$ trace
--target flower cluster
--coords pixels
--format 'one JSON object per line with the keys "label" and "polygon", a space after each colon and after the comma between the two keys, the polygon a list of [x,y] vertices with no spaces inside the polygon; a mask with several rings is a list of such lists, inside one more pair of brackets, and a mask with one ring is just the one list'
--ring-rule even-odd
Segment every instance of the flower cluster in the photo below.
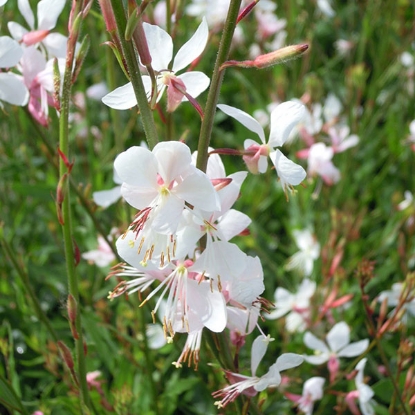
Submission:
{"label": "flower cluster", "polygon": [[41,0],[37,6],[37,14],[36,19],[28,0],[19,0],[18,5],[19,10],[26,22],[29,30],[13,20],[8,22],[8,28],[12,38],[5,36],[0,37],[0,67],[9,71],[0,73],[0,106],[2,101],[15,105],[24,106],[28,105],[29,112],[40,125],[47,126],[49,122],[48,107],[56,104],[53,99],[55,88],[53,76],[53,60],[57,57],[59,70],[63,73],[66,50],[67,38],[61,34],[52,32],[56,25],[57,20],[65,5],[65,0]]}

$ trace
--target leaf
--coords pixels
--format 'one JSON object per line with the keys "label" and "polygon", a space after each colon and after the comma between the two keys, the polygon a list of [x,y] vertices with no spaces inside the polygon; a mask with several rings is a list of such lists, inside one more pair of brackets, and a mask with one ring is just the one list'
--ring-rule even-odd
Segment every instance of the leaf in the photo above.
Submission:
{"label": "leaf", "polygon": [[0,402],[5,406],[10,409],[19,411],[20,413],[27,414],[27,412],[23,406],[17,395],[11,386],[9,382],[0,375]]}

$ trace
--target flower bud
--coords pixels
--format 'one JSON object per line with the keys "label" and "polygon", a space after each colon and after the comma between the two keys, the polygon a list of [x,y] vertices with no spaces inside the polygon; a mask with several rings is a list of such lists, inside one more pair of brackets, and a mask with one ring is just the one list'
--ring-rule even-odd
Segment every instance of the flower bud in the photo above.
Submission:
{"label": "flower bud", "polygon": [[259,56],[253,60],[241,61],[228,61],[222,64],[220,68],[221,70],[227,67],[235,66],[247,68],[253,68],[261,69],[289,61],[298,57],[304,53],[308,48],[308,44],[303,44],[299,45],[295,45],[289,46],[282,48],[270,53]]}

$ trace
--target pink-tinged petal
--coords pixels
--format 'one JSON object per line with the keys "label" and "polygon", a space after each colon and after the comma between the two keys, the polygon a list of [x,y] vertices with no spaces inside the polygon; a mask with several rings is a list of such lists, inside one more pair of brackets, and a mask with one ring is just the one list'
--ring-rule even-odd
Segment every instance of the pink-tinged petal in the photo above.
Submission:
{"label": "pink-tinged petal", "polygon": [[7,26],[10,33],[14,40],[15,39],[17,41],[21,41],[23,37],[27,32],[28,34],[28,30],[19,24],[15,22],[11,21],[12,22],[8,22]]}
{"label": "pink-tinged petal", "polygon": [[209,32],[208,26],[205,17],[203,17],[203,20],[194,34],[179,50],[175,56],[172,69],[174,73],[186,67],[201,55],[206,46],[208,40]]}
{"label": "pink-tinged petal", "polygon": [[38,22],[38,30],[49,30],[53,29],[56,25],[57,20],[63,9],[65,5],[66,0],[41,0],[38,4],[37,10]]}
{"label": "pink-tinged petal", "polygon": [[195,168],[192,173],[183,180],[183,182],[177,185],[174,190],[176,195],[189,203],[193,206],[204,211],[212,212],[220,209],[220,202],[216,192],[211,182],[208,178],[205,173]]}
{"label": "pink-tinged petal", "polygon": [[225,301],[223,295],[216,290],[212,291],[209,282],[201,283],[201,284],[193,280],[189,280],[187,284],[188,288],[188,305],[193,312],[199,317],[205,327],[214,332],[218,333],[223,331],[226,327],[227,313]]}
{"label": "pink-tinged petal", "polygon": [[24,18],[30,28],[30,29],[34,29],[34,22],[35,20],[33,12],[31,8],[30,7],[29,0],[18,0],[18,7],[20,12]]}
{"label": "pink-tinged petal", "polygon": [[164,181],[165,185],[169,186],[173,180],[180,179],[181,176],[186,176],[191,171],[193,171],[193,167],[191,164],[191,155],[189,147],[183,143],[178,141],[168,141],[159,143],[153,148],[153,153],[158,163],[158,172]]}
{"label": "pink-tinged petal", "polygon": [[18,42],[8,36],[0,36],[0,68],[7,68],[15,66],[19,61],[23,54],[23,50]]}
{"label": "pink-tinged petal", "polygon": [[152,229],[157,232],[164,235],[170,235],[176,232],[181,219],[182,213],[185,205],[184,200],[177,198],[175,195],[171,194],[170,195],[162,197],[162,201],[161,201],[156,209],[156,214],[152,223]]}
{"label": "pink-tinged petal", "polygon": [[269,146],[274,148],[283,145],[288,138],[291,131],[303,118],[305,115],[305,107],[298,102],[288,101],[277,106],[272,112],[270,117],[271,119],[271,126],[270,135],[268,143]]}
{"label": "pink-tinged petal", "polygon": [[112,189],[94,192],[92,196],[95,203],[96,204],[101,207],[106,208],[119,200],[121,196],[121,186],[117,186]]}
{"label": "pink-tinged petal", "polygon": [[131,82],[130,82],[125,85],[116,89],[108,94],[102,98],[102,102],[109,107],[114,109],[123,110],[130,109],[137,105],[137,102]]}
{"label": "pink-tinged petal", "polygon": [[[261,141],[265,144],[265,136],[264,131],[262,127],[257,120],[248,114],[236,108],[224,104],[220,104],[216,106],[226,114],[234,118],[243,125],[251,131],[255,133],[260,137]],[[245,141],[244,147],[247,148]],[[254,145],[258,143],[253,142]]]}
{"label": "pink-tinged petal", "polygon": [[332,351],[337,352],[339,351],[349,344],[350,340],[350,329],[345,322],[339,322],[331,329],[327,335],[326,339],[329,346]]}
{"label": "pink-tinged petal", "polygon": [[143,147],[135,146],[118,155],[114,162],[114,167],[120,179],[127,184],[147,189],[147,188],[158,189],[157,176],[158,170],[157,161],[153,153]]}
{"label": "pink-tinged petal", "polygon": [[155,188],[139,187],[123,183],[121,187],[121,195],[130,205],[139,210],[143,209],[151,205],[158,196],[159,194]]}
{"label": "pink-tinged petal", "polygon": [[369,345],[369,341],[370,340],[367,339],[352,343],[343,348],[338,354],[339,357],[353,357],[358,356],[361,354],[365,351],[366,351]]}
{"label": "pink-tinged petal", "polygon": [[251,354],[251,372],[252,376],[255,376],[258,366],[266,352],[269,344],[269,341],[262,335],[261,335],[255,339],[252,345]]}
{"label": "pink-tinged petal", "polygon": [[21,78],[11,73],[0,73],[0,101],[4,101],[14,105],[22,106],[26,105],[29,99],[29,92],[23,82]]}
{"label": "pink-tinged petal", "polygon": [[[210,83],[210,79],[204,73],[196,71],[190,71],[192,72],[187,72],[178,76],[179,79],[184,83],[186,87],[186,91],[191,97],[195,98],[199,96],[203,92],[207,89]],[[182,101],[188,101],[187,97],[183,97]]]}
{"label": "pink-tinged petal", "polygon": [[279,149],[275,151],[270,153],[270,158],[276,169],[278,175],[281,181],[281,184],[285,190],[287,184],[292,186],[300,184],[304,180],[306,176],[306,172],[304,168],[288,159]]}
{"label": "pink-tinged petal", "polygon": [[143,23],[143,26],[152,60],[151,66],[155,71],[159,71],[168,69],[170,63],[173,55],[173,44],[172,39],[169,34],[159,27],[157,26],[146,23]]}
{"label": "pink-tinged petal", "polygon": [[325,354],[329,353],[329,350],[326,344],[315,336],[310,332],[306,332],[304,336],[304,344],[309,348],[318,352],[321,352]]}
{"label": "pink-tinged petal", "polygon": [[47,49],[50,57],[62,58],[66,58],[67,44],[67,37],[59,33],[50,33],[44,38],[43,43]]}
{"label": "pink-tinged petal", "polygon": [[34,47],[25,48],[23,56],[21,60],[22,71],[24,76],[25,84],[30,87],[34,79],[39,73],[45,69],[46,65],[46,60],[42,52]]}

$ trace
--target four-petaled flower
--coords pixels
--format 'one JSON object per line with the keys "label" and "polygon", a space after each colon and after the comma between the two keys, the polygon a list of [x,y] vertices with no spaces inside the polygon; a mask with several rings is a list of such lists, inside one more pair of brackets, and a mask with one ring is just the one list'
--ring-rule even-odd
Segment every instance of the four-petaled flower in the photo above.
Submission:
{"label": "four-petaled flower", "polygon": [[[196,71],[189,71],[179,75],[175,74],[189,65],[201,55],[206,45],[209,33],[207,24],[204,18],[192,38],[177,52],[170,70],[170,63],[173,57],[173,41],[169,34],[159,27],[154,25],[143,23],[144,30],[152,60],[151,65],[156,74],[157,82],[157,103],[160,99],[167,86],[168,103],[167,110],[171,112],[175,110],[180,103],[187,100],[185,94],[193,98],[195,98],[208,88],[210,80],[204,73]],[[134,107],[137,103],[132,84],[130,82],[125,85],[116,89],[104,97],[101,101],[108,106],[115,109],[124,110]],[[150,76],[144,75],[142,78],[149,101],[152,99],[152,86]]]}
{"label": "four-petaled flower", "polygon": [[258,121],[248,114],[236,108],[226,105],[221,104],[217,107],[228,115],[234,118],[250,130],[258,135],[262,143],[261,145],[250,139],[245,140],[244,145],[246,154],[243,158],[249,170],[254,174],[263,173],[267,170],[267,158],[269,157],[274,165],[281,182],[284,191],[302,182],[306,176],[305,170],[300,166],[290,160],[277,148],[283,145],[287,140],[293,128],[301,121],[305,114],[304,106],[298,102],[288,101],[277,106],[271,113],[270,134],[267,142],[265,137],[265,133],[262,127]]}

